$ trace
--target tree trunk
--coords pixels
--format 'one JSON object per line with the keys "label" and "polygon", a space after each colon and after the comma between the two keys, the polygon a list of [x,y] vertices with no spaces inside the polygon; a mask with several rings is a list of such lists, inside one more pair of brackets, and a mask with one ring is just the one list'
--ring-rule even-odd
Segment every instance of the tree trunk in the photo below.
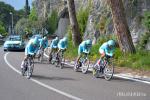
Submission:
{"label": "tree trunk", "polygon": [[72,31],[72,38],[74,46],[78,46],[82,41],[81,35],[79,29],[79,27],[76,16],[75,7],[74,0],[67,0],[69,15],[70,23]]}
{"label": "tree trunk", "polygon": [[122,0],[108,0],[110,4],[112,14],[113,20],[114,25],[118,40],[119,45],[122,51],[126,53],[129,52],[129,53],[133,53],[137,52],[135,50],[135,48],[133,44],[131,36],[128,25],[127,24],[126,16],[125,13],[123,4]]}

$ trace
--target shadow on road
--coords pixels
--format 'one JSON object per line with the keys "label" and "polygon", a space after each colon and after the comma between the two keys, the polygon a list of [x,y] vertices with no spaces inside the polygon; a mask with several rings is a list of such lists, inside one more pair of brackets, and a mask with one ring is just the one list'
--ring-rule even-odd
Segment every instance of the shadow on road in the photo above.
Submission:
{"label": "shadow on road", "polygon": [[38,75],[33,75],[32,77],[36,79],[43,80],[56,80],[60,81],[67,80],[76,80],[72,78],[57,77],[51,77]]}

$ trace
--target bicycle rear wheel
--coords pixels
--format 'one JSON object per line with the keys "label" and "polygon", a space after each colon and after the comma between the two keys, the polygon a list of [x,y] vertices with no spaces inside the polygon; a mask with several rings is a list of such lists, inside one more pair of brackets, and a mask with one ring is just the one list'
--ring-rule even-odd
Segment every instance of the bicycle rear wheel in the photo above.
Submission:
{"label": "bicycle rear wheel", "polygon": [[113,76],[114,72],[114,67],[112,63],[107,63],[104,69],[104,78],[109,81]]}
{"label": "bicycle rear wheel", "polygon": [[79,60],[78,64],[76,61],[76,64],[74,66],[74,71],[77,72],[79,71],[79,68],[82,64]]}
{"label": "bicycle rear wheel", "polygon": [[85,62],[84,61],[81,68],[82,72],[82,73],[86,74],[89,68],[89,67],[90,62],[88,58]]}
{"label": "bicycle rear wheel", "polygon": [[63,69],[65,63],[65,59],[63,57],[61,60],[60,68]]}

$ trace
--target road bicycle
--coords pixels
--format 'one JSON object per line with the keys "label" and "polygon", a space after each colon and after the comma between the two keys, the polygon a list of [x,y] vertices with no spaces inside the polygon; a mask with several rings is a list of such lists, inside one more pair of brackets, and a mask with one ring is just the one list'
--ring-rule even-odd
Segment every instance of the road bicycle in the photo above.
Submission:
{"label": "road bicycle", "polygon": [[38,54],[38,62],[39,60],[41,64],[43,62],[44,52],[44,48],[40,48],[42,49],[39,49]]}
{"label": "road bicycle", "polygon": [[77,64],[77,60],[74,66],[74,71],[77,71],[75,72],[79,71],[80,67],[82,72],[82,73],[86,74],[89,68],[89,66],[90,62],[88,58],[88,54],[86,53],[85,52],[81,58],[80,58],[78,63]]}
{"label": "road bicycle", "polygon": [[113,77],[114,71],[114,67],[112,62],[112,58],[106,57],[102,58],[104,59],[100,59],[96,60],[95,64],[93,66],[93,76],[97,78],[99,77],[103,77],[107,80],[109,80]]}
{"label": "road bicycle", "polygon": [[50,56],[49,62],[57,67],[58,67],[59,61],[58,54],[57,53],[57,49],[55,50],[53,50]]}
{"label": "road bicycle", "polygon": [[66,52],[64,50],[60,50],[59,54],[58,52],[56,59],[57,57],[56,61],[57,59],[56,65],[60,67],[62,70],[65,64],[64,52]]}
{"label": "road bicycle", "polygon": [[24,67],[23,67],[21,72],[24,77],[25,73],[27,74],[27,77],[29,80],[32,75],[34,67],[34,56],[32,55],[28,55],[26,60],[24,62]]}

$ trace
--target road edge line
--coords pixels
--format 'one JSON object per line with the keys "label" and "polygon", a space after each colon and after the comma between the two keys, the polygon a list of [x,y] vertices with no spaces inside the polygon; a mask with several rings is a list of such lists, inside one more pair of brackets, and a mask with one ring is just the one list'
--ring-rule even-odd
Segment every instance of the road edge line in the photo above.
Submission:
{"label": "road edge line", "polygon": [[[79,98],[65,92],[59,90],[50,86],[39,81],[34,79],[31,77],[30,80],[33,81],[33,82],[38,84],[41,85],[41,86],[46,88],[50,90],[65,96],[72,99],[77,100],[84,100],[80,98]],[[13,70],[16,72],[21,75],[21,72],[18,70],[8,62],[7,57],[7,56],[9,53],[8,51],[4,56],[5,63]]]}

